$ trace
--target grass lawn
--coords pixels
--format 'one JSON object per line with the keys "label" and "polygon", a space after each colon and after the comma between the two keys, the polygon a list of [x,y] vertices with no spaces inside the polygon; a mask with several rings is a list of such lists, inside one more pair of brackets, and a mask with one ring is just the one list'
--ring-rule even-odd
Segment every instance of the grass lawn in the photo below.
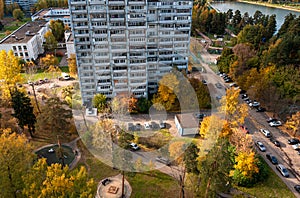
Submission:
{"label": "grass lawn", "polygon": [[250,188],[241,187],[237,187],[238,189],[242,191],[250,194],[256,197],[263,198],[283,198],[281,197],[288,198],[295,198],[294,194],[290,191],[288,187],[282,181],[270,167],[268,167],[269,171],[269,176],[264,182],[256,184],[254,187]]}
{"label": "grass lawn", "polygon": [[[140,173],[132,174],[126,174],[125,176],[132,188],[132,193],[131,197],[163,197],[169,198],[178,197],[179,193],[178,186],[175,180],[171,177],[165,174],[158,171],[153,171],[151,172]],[[121,172],[105,164],[100,161],[92,155],[89,152],[80,141],[79,146],[81,149],[83,156],[78,166],[82,165],[86,166],[90,177],[93,178],[96,184],[103,179],[107,177],[118,175]]]}

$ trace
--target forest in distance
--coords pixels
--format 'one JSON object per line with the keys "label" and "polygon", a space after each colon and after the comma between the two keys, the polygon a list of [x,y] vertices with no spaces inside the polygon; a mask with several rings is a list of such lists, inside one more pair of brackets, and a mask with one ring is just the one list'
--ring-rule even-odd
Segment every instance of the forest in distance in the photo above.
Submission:
{"label": "forest in distance", "polygon": [[219,13],[207,7],[205,1],[201,1],[193,7],[192,32],[193,36],[197,36],[196,30],[200,30],[208,35],[212,34],[223,35],[226,29],[230,30],[238,36],[230,38],[230,46],[224,47],[221,55],[218,59],[217,64],[219,70],[226,73],[236,81],[240,87],[262,103],[279,118],[285,120],[294,113],[295,113],[300,104],[300,38],[300,17],[290,14],[285,17],[285,21],[276,34],[276,15],[265,15],[257,10],[254,15],[250,16],[246,12],[243,16],[239,10],[234,11],[230,10],[225,13]]}

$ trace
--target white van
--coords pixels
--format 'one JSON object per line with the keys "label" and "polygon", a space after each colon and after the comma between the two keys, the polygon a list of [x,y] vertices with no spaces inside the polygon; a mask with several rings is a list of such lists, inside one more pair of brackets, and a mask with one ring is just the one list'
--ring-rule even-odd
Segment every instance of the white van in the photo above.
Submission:
{"label": "white van", "polygon": [[62,73],[62,76],[64,80],[69,80],[70,79],[70,75],[66,73]]}

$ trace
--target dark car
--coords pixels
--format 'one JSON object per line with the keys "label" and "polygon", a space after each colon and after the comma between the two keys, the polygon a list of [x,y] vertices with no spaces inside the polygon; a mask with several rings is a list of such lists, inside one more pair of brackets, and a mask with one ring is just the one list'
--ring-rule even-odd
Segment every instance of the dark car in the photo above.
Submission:
{"label": "dark car", "polygon": [[261,107],[257,107],[256,112],[265,112],[267,110],[265,108]]}
{"label": "dark car", "polygon": [[276,164],[274,165],[278,164],[278,162],[277,158],[273,155],[269,153],[267,154],[266,155],[267,159],[273,164]]}
{"label": "dark car", "polygon": [[295,185],[294,188],[299,194],[300,192],[300,185]]}
{"label": "dark car", "polygon": [[270,138],[270,140],[275,146],[280,147],[280,145],[281,147],[280,142],[273,138]]}
{"label": "dark car", "polygon": [[299,139],[293,138],[288,140],[288,144],[292,145],[300,143],[300,141],[298,140]]}

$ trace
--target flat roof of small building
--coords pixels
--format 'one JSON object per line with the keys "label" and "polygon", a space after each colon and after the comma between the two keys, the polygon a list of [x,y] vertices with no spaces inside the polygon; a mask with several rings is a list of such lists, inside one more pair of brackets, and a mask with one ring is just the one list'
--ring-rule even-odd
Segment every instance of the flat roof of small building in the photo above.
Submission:
{"label": "flat roof of small building", "polygon": [[12,33],[7,37],[0,41],[0,44],[5,44],[22,43],[26,43],[34,36],[39,32],[42,27],[44,27],[47,22],[45,21],[32,21],[25,24],[18,29]]}
{"label": "flat roof of small building", "polygon": [[193,113],[186,113],[182,114],[177,114],[175,115],[177,119],[181,125],[182,128],[197,128],[199,126],[199,122],[197,118],[195,117]]}

